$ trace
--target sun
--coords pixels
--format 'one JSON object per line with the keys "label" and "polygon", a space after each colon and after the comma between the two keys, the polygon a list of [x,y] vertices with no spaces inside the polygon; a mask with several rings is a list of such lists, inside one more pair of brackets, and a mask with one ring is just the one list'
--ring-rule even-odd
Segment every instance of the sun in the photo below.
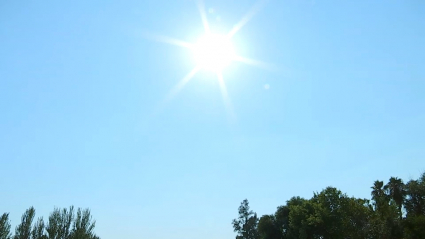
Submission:
{"label": "sun", "polygon": [[239,62],[263,68],[267,68],[270,66],[264,62],[238,55],[235,51],[231,39],[241,28],[247,24],[256,13],[260,10],[267,0],[258,0],[246,14],[233,27],[228,33],[223,35],[212,32],[208,21],[203,0],[196,0],[204,27],[205,33],[194,43],[164,36],[145,34],[146,37],[154,40],[189,49],[192,53],[194,59],[196,63],[195,67],[184,76],[170,92],[164,101],[165,102],[171,99],[201,70],[212,72],[217,75],[217,78],[225,107],[230,117],[234,121],[235,115],[233,111],[231,102],[223,76],[223,70],[234,62]]}
{"label": "sun", "polygon": [[198,67],[205,70],[210,71],[217,73],[221,73],[225,67],[230,66],[231,62],[235,60],[236,56],[233,45],[229,37],[225,35],[223,35],[208,33],[203,36],[192,46],[192,50],[194,58]]}

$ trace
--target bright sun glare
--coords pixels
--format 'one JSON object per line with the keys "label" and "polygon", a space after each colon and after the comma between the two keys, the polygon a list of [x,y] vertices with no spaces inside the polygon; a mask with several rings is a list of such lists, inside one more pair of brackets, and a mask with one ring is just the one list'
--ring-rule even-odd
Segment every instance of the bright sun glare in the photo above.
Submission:
{"label": "bright sun glare", "polygon": [[260,0],[244,15],[240,21],[236,23],[232,29],[226,35],[213,34],[210,29],[206,11],[202,0],[197,0],[199,10],[204,27],[205,33],[197,42],[193,43],[164,36],[152,35],[148,34],[147,37],[152,38],[157,41],[161,41],[170,44],[190,49],[192,52],[197,65],[184,77],[183,77],[171,91],[166,100],[170,99],[174,96],[201,70],[206,70],[216,73],[225,106],[230,116],[234,117],[234,115],[231,103],[223,77],[222,71],[234,61],[241,62],[250,65],[262,67],[268,65],[260,61],[240,56],[235,53],[231,39],[240,29],[250,21],[253,16],[257,13],[267,0]]}
{"label": "bright sun glare", "polygon": [[234,60],[236,55],[233,46],[228,36],[223,35],[213,34],[209,33],[211,34],[206,34],[202,37],[193,45],[192,50],[198,67],[202,69],[219,73]]}

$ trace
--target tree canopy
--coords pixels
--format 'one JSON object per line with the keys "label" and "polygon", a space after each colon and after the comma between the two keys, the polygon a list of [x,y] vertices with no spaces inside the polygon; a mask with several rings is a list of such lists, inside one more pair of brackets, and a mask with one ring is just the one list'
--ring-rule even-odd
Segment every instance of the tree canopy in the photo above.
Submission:
{"label": "tree canopy", "polygon": [[234,219],[232,223],[238,239],[320,239],[324,238],[377,239],[425,239],[425,172],[419,179],[410,181],[405,184],[401,179],[392,176],[387,183],[378,180],[374,182],[371,188],[371,200],[360,198],[350,197],[333,187],[328,187],[314,194],[312,198],[308,199],[293,197],[283,205],[278,207],[274,214],[264,215],[258,220],[256,214],[249,210],[248,200],[244,200],[239,208],[239,219]]}
{"label": "tree canopy", "polygon": [[20,224],[16,227],[14,236],[11,233],[11,225],[8,217],[9,213],[4,213],[0,218],[0,239],[100,239],[94,232],[95,224],[89,209],[84,209],[78,208],[76,214],[74,211],[74,207],[72,206],[68,209],[64,208],[64,209],[55,208],[49,216],[46,224],[41,216],[36,222],[34,222],[35,214],[35,209],[32,207],[26,210],[22,216]]}

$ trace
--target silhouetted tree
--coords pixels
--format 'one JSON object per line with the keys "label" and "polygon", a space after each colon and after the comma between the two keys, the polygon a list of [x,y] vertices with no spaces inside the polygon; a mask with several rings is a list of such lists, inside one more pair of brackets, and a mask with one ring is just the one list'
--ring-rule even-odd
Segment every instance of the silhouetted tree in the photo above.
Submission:
{"label": "silhouetted tree", "polygon": [[388,199],[383,188],[384,184],[383,181],[378,181],[378,180],[374,182],[374,186],[372,187],[372,191],[371,193],[372,199],[374,202],[375,210],[377,211],[381,210],[382,207],[384,207],[384,205],[388,203]]}
{"label": "silhouetted tree", "polygon": [[[257,234],[260,239],[320,239],[325,238],[366,239],[425,239],[425,173],[417,180],[411,180],[405,185],[401,179],[392,176],[384,187],[384,181],[375,181],[371,192],[372,200],[350,197],[333,187],[327,187],[319,193],[314,193],[313,197],[309,200],[298,197],[292,197],[285,205],[279,206],[274,214],[261,216],[257,228]],[[237,239],[249,238],[248,229],[253,230],[249,223],[256,216],[249,208],[248,201],[244,200],[239,208],[239,219],[233,220],[233,227],[238,234]],[[406,210],[403,215],[403,208]]]}
{"label": "silhouetted tree", "polygon": [[94,234],[95,223],[96,222],[92,220],[92,217],[89,209],[81,210],[79,207],[74,221],[72,230],[70,235],[70,239],[95,239],[99,238]]}
{"label": "silhouetted tree", "polygon": [[10,231],[11,227],[10,222],[8,218],[9,213],[4,213],[0,218],[0,239],[11,239],[11,233]]}
{"label": "silhouetted tree", "polygon": [[74,208],[72,205],[69,209],[69,210],[65,208],[61,210],[57,208],[55,208],[49,217],[47,226],[46,227],[47,235],[49,239],[69,239],[70,237],[70,230],[72,222],[74,219]]}
{"label": "silhouetted tree", "polygon": [[258,225],[258,230],[259,238],[262,239],[281,239],[282,237],[282,232],[281,232],[276,220],[275,215],[265,215],[260,218]]}
{"label": "silhouetted tree", "polygon": [[258,229],[257,231],[258,221],[257,214],[252,211],[250,211],[249,203],[247,199],[243,200],[238,210],[239,214],[239,215],[238,219],[234,219],[232,222],[234,230],[234,231],[238,233],[238,234],[235,239],[258,239]]}
{"label": "silhouetted tree", "polygon": [[34,225],[32,231],[32,239],[48,239],[47,235],[45,233],[45,229],[44,220],[42,218],[38,218],[37,222]]}
{"label": "silhouetted tree", "polygon": [[15,231],[14,239],[31,239],[31,236],[32,222],[34,218],[35,214],[35,209],[32,207],[28,208],[22,217],[21,222],[16,228]]}
{"label": "silhouetted tree", "polygon": [[0,217],[0,239],[99,239],[99,237],[94,233],[95,223],[90,213],[90,209],[84,209],[78,208],[76,216],[74,213],[74,207],[72,206],[68,209],[62,209],[55,208],[49,217],[47,225],[44,222],[43,218],[40,217],[33,225],[33,221],[35,216],[35,209],[32,207],[25,211],[22,217],[21,222],[15,229],[15,235],[12,236],[10,230],[11,226],[8,217],[9,214],[5,213]]}
{"label": "silhouetted tree", "polygon": [[411,239],[415,238],[420,239],[425,238],[425,171],[418,180],[411,180],[407,183],[406,188],[406,192],[407,196],[405,202],[406,213],[406,217],[404,223],[405,233],[405,237]]}
{"label": "silhouetted tree", "polygon": [[388,184],[384,186],[384,189],[390,197],[396,204],[398,208],[399,212],[399,217],[401,221],[402,219],[402,208],[404,200],[406,196],[406,193],[405,186],[402,180],[396,177],[391,177],[389,180]]}

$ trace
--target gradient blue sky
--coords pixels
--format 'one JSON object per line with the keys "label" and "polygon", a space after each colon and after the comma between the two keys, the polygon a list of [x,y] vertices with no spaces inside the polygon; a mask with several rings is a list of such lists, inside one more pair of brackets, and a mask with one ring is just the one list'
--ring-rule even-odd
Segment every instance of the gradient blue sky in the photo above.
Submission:
{"label": "gradient blue sky", "polygon": [[[122,238],[135,239],[234,238],[231,220],[237,216],[237,206],[247,197],[252,209],[261,215],[271,213],[292,196],[312,197],[313,192],[332,185],[351,195],[368,198],[374,180],[398,176],[406,181],[419,176],[425,169],[425,2],[418,0],[339,1],[271,0],[233,38],[235,46],[240,55],[274,64],[279,70],[269,70],[239,63],[232,64],[224,73],[224,78],[237,118],[230,122],[215,75],[204,72],[197,74],[175,98],[161,105],[171,89],[195,66],[189,50],[145,38],[146,33],[164,35],[191,42],[203,34],[203,25],[195,2],[188,0],[158,1],[111,1],[1,1],[0,6],[0,213],[9,211],[14,227],[27,207],[34,206],[39,216],[47,217],[54,207],[90,207],[97,222],[96,231],[103,239]],[[215,10],[207,15],[212,29],[228,32],[257,1],[205,0],[205,7]]]}

